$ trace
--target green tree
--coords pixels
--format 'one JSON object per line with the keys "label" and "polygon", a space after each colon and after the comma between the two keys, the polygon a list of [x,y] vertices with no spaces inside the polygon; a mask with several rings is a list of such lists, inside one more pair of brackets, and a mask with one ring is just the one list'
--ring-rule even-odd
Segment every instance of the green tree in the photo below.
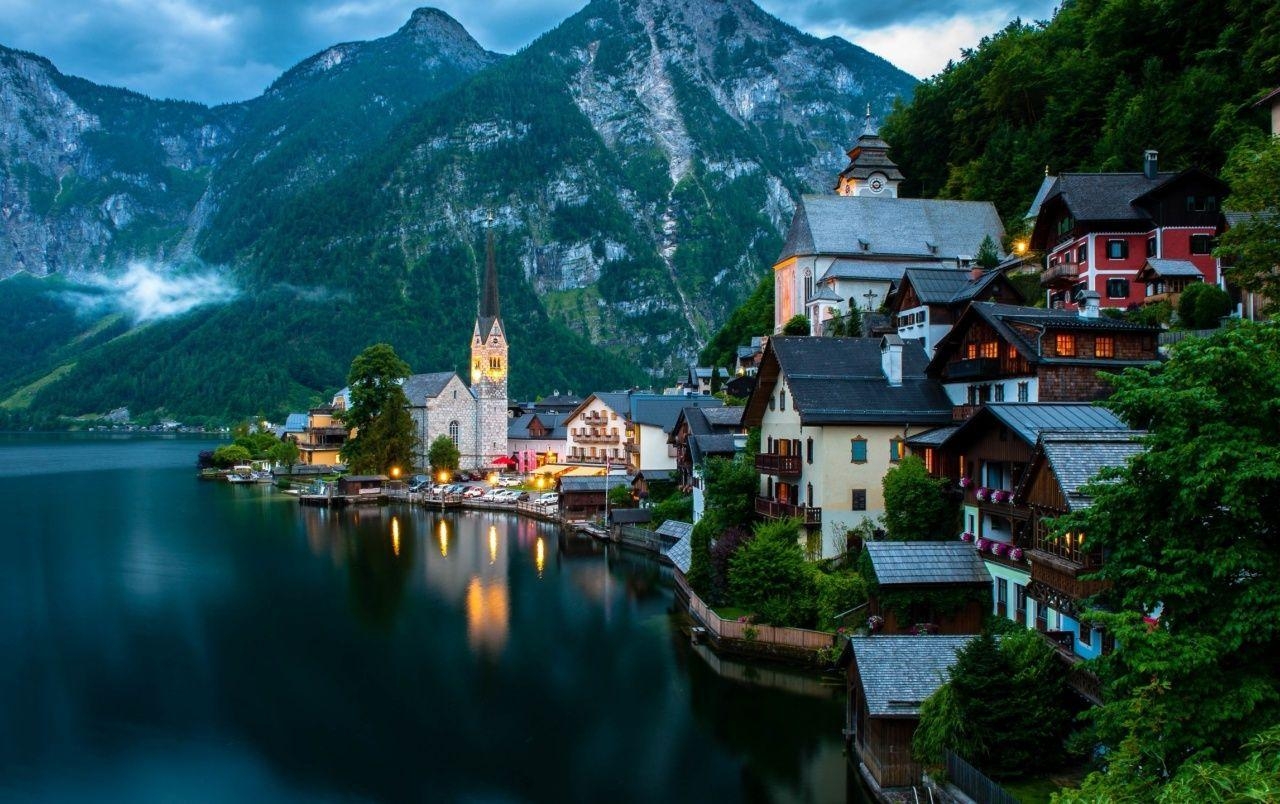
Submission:
{"label": "green tree", "polygon": [[651,527],[656,529],[664,522],[668,520],[674,520],[686,522],[691,521],[693,502],[691,494],[681,492],[677,492],[653,506]]}
{"label": "green tree", "polygon": [[1230,312],[1230,297],[1219,287],[1203,282],[1197,282],[1188,286],[1180,295],[1178,301],[1178,312],[1181,325],[1188,329],[1215,329],[1219,326],[1221,318]]}
{"label": "green tree", "polygon": [[298,463],[300,456],[300,451],[296,442],[291,439],[286,439],[276,443],[268,452],[268,456],[274,463],[286,466],[287,472],[291,474],[294,466]]}
{"label": "green tree", "polygon": [[354,359],[347,379],[351,395],[351,406],[343,415],[344,424],[356,431],[356,435],[345,443],[340,453],[343,459],[355,473],[384,473],[395,467],[411,467],[417,441],[414,424],[408,409],[408,401],[400,384],[409,373],[409,366],[398,357],[390,345],[383,343],[368,347]]}
{"label": "green tree", "polygon": [[960,515],[959,504],[946,491],[947,481],[933,478],[929,475],[922,460],[916,456],[905,456],[897,466],[887,472],[882,482],[885,501],[884,521],[888,540],[896,541],[921,540],[940,540],[954,537]]}
{"label": "green tree", "polygon": [[442,434],[433,439],[428,450],[428,462],[433,474],[444,471],[451,474],[459,468],[460,458],[460,452],[458,447],[450,437]]}
{"label": "green tree", "polygon": [[608,489],[607,495],[610,506],[618,508],[629,508],[633,506],[634,502],[632,495],[631,487],[627,484],[623,484],[615,485]]}
{"label": "green tree", "polygon": [[1253,214],[1242,220],[1236,220],[1222,236],[1216,254],[1227,264],[1226,275],[1236,285],[1263,295],[1274,305],[1280,298],[1280,204],[1280,137],[1252,137],[1243,141],[1232,150],[1224,170],[1224,177],[1231,186],[1229,204],[1232,209]]}
{"label": "green tree", "polygon": [[690,548],[691,552],[690,569],[686,577],[691,589],[705,600],[710,600],[713,590],[713,573],[711,561],[711,546],[713,541],[723,530],[723,524],[717,511],[709,508],[704,515],[695,525],[690,536]]}
{"label": "green tree", "polygon": [[754,518],[754,501],[759,491],[759,476],[751,459],[742,455],[731,458],[712,457],[704,465],[704,479],[707,509],[715,511],[722,528],[749,525]]}
{"label": "green tree", "polygon": [[216,466],[225,468],[249,462],[253,457],[249,450],[238,444],[228,444],[216,448],[213,453],[213,461]]}
{"label": "green tree", "polygon": [[713,395],[718,395],[721,390],[723,382],[723,378],[721,373],[721,369],[717,366],[713,366],[711,370],[710,387],[710,393]]}
{"label": "green tree", "polygon": [[807,316],[801,314],[797,314],[787,321],[783,327],[783,334],[793,336],[810,335],[810,322]]}
{"label": "green tree", "polygon": [[[1101,600],[1109,611],[1092,614],[1124,647],[1100,660],[1105,703],[1093,713],[1099,738],[1110,748],[1108,775],[1148,797],[1189,758],[1227,762],[1237,758],[1234,747],[1280,720],[1280,593],[1280,427],[1280,324],[1242,323],[1205,338],[1186,339],[1175,346],[1167,362],[1122,373],[1107,404],[1132,426],[1147,430],[1146,449],[1122,468],[1107,471],[1087,489],[1094,501],[1088,509],[1057,519],[1054,531],[1086,533],[1088,549],[1107,555],[1097,577],[1110,585]],[[1142,617],[1159,615],[1154,627]]]}
{"label": "green tree", "polygon": [[753,537],[740,548],[729,562],[729,592],[734,603],[753,610],[762,621],[781,626],[804,626],[813,624],[815,609],[812,571],[797,540],[801,525],[796,519],[782,519],[757,524]]}
{"label": "green tree", "polygon": [[996,267],[1000,261],[1000,254],[998,245],[990,235],[986,235],[980,243],[975,254],[975,263],[985,269],[990,269]]}
{"label": "green tree", "polygon": [[842,570],[830,573],[817,573],[815,577],[816,601],[819,627],[826,629],[833,629],[840,625],[835,619],[836,615],[844,613],[867,601],[867,585],[861,575],[851,570]]}

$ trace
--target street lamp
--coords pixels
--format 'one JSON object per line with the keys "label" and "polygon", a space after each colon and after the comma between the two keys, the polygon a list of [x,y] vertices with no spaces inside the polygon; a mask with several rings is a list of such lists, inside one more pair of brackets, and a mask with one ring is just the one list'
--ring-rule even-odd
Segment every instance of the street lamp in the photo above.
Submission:
{"label": "street lamp", "polygon": [[399,467],[391,467],[390,472],[391,478],[394,480],[399,479],[401,471]]}

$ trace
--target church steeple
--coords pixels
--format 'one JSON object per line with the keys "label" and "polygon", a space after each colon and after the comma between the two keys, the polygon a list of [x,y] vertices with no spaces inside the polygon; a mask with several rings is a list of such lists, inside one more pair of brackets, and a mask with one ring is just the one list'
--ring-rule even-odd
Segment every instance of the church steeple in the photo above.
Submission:
{"label": "church steeple", "polygon": [[489,329],[493,321],[500,318],[500,307],[494,241],[491,227],[486,234],[486,264],[478,316],[481,322],[488,322],[489,326],[482,326],[483,331]]}
{"label": "church steeple", "polygon": [[474,390],[483,387],[496,393],[500,384],[501,394],[505,399],[508,349],[500,314],[500,308],[494,239],[491,227],[486,232],[486,261],[471,349],[472,357],[471,377]]}
{"label": "church steeple", "polygon": [[850,161],[848,166],[839,174],[835,191],[841,196],[858,195],[868,195],[884,197],[897,197],[897,189],[904,176],[888,155],[889,145],[880,136],[874,124],[869,102],[866,107],[863,131],[853,148],[847,152]]}

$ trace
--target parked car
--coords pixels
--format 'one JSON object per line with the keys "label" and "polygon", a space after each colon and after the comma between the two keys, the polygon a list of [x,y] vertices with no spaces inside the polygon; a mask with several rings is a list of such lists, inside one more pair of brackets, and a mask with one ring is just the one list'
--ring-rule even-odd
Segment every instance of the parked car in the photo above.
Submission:
{"label": "parked car", "polygon": [[523,484],[523,479],[518,476],[502,476],[498,478],[497,485],[508,488],[517,487]]}
{"label": "parked car", "polygon": [[539,504],[547,504],[549,503],[558,504],[559,498],[559,493],[554,491],[550,492],[546,492],[542,494],[536,499]]}
{"label": "parked car", "polygon": [[512,490],[502,490],[495,493],[495,498],[497,502],[508,504],[516,502],[519,493]]}
{"label": "parked car", "polygon": [[467,486],[463,492],[463,496],[470,499],[479,498],[485,495],[485,489],[481,486]]}

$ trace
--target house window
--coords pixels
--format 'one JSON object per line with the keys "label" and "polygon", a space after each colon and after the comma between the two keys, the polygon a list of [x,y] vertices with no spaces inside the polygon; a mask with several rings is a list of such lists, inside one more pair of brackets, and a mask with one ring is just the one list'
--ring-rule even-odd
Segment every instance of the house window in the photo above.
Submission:
{"label": "house window", "polygon": [[851,439],[851,463],[867,463],[867,440],[864,438]]}
{"label": "house window", "polygon": [[996,384],[994,387],[994,396],[993,401],[998,402],[1005,402],[1005,388],[1003,384]]}
{"label": "house window", "polygon": [[1129,280],[1122,278],[1112,278],[1107,280],[1106,287],[1108,298],[1115,299],[1120,299],[1127,298],[1129,294]]}
{"label": "house window", "polygon": [[977,356],[977,343],[971,342],[966,345],[966,359],[975,359]]}
{"label": "house window", "polygon": [[1218,206],[1216,196],[1186,196],[1186,211],[1191,212],[1216,212]]}
{"label": "house window", "polygon": [[1015,583],[1014,587],[1015,591],[1015,613],[1017,622],[1024,625],[1026,621],[1027,595],[1025,585]]}
{"label": "house window", "polygon": [[865,511],[867,508],[867,493],[866,489],[853,489],[851,493],[851,509],[855,511]]}
{"label": "house window", "polygon": [[1102,358],[1113,358],[1115,355],[1115,344],[1113,336],[1098,336],[1095,340],[1095,357]]}
{"label": "house window", "polygon": [[1157,241],[1155,237],[1149,237],[1146,242],[1146,257],[1155,257],[1157,253]]}
{"label": "house window", "polygon": [[776,409],[776,398],[770,395],[768,405],[770,410],[772,411]]}
{"label": "house window", "polygon": [[1076,339],[1074,334],[1064,333],[1060,333],[1055,336],[1056,356],[1072,357],[1076,355]]}
{"label": "house window", "polygon": [[1043,632],[1048,630],[1048,610],[1046,605],[1040,601],[1036,601],[1036,612],[1035,623],[1036,629]]}
{"label": "house window", "polygon": [[1212,253],[1213,249],[1213,236],[1205,234],[1193,234],[1190,238],[1190,253],[1194,255],[1207,255]]}
{"label": "house window", "polygon": [[995,341],[989,341],[981,344],[980,351],[981,358],[998,358],[999,354],[999,343]]}
{"label": "house window", "polygon": [[904,441],[900,438],[894,438],[890,440],[890,463],[898,463],[904,455]]}
{"label": "house window", "polygon": [[786,410],[786,394],[785,390],[779,391],[779,408],[782,412]]}
{"label": "house window", "polygon": [[1017,401],[1023,403],[1029,402],[1029,381],[1025,381],[1017,383]]}
{"label": "house window", "polygon": [[1008,582],[1006,578],[1001,577],[996,579],[996,614],[1003,617],[1007,616],[1008,610]]}
{"label": "house window", "polygon": [[812,464],[813,462],[813,440],[811,437],[806,440],[806,447],[807,463]]}
{"label": "house window", "polygon": [[449,437],[453,442],[456,447],[459,443],[460,428],[458,420],[451,420],[448,425],[448,433]]}
{"label": "house window", "polygon": [[1092,633],[1092,628],[1090,623],[1081,621],[1079,624],[1079,640],[1081,644],[1087,647],[1091,647],[1093,642]]}
{"label": "house window", "polygon": [[1081,245],[1077,250],[1077,262],[1081,264],[1087,263],[1088,249],[1087,245]]}
{"label": "house window", "polygon": [[1107,241],[1107,255],[1108,259],[1117,260],[1126,259],[1128,256],[1128,240],[1114,239]]}
{"label": "house window", "polygon": [[807,483],[807,506],[812,508],[814,503],[813,494],[813,487],[812,483]]}
{"label": "house window", "polygon": [[1057,226],[1058,235],[1064,235],[1071,231],[1074,225],[1074,220],[1069,216],[1065,216],[1059,220]]}

